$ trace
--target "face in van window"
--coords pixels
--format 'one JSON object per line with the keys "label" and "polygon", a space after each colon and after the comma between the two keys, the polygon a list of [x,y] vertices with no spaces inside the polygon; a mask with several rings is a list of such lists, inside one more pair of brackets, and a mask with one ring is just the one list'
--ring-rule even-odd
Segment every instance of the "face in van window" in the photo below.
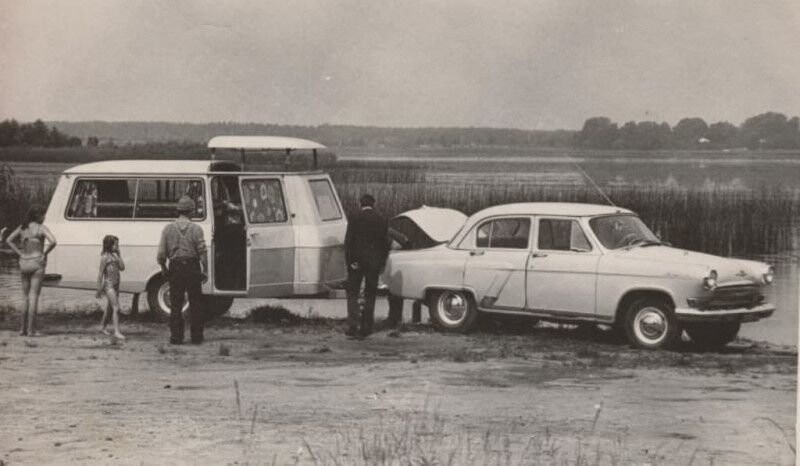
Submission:
{"label": "face in van window", "polygon": [[114,179],[79,179],[75,183],[66,214],[69,219],[88,218],[98,218],[119,219],[132,218],[134,207],[134,196],[136,192],[136,180]]}
{"label": "face in van window", "polygon": [[276,179],[251,179],[242,181],[244,202],[246,210],[247,217],[250,223],[258,224],[267,223],[276,223],[285,222],[287,218],[284,199],[281,190],[280,181]]}

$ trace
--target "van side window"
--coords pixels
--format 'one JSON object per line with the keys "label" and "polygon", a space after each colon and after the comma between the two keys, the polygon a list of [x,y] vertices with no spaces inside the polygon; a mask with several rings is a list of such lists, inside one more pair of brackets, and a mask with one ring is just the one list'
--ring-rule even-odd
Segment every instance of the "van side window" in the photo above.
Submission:
{"label": "van side window", "polygon": [[242,181],[242,193],[244,204],[249,222],[254,224],[275,223],[287,222],[286,208],[281,188],[280,180],[276,179],[246,179]]}
{"label": "van side window", "polygon": [[176,178],[141,178],[139,181],[135,215],[136,219],[172,219],[176,217],[176,204],[183,195],[189,196],[195,203],[195,210],[190,218],[203,218],[205,214],[205,200],[202,180],[198,179]]}
{"label": "van side window", "polygon": [[337,202],[330,182],[325,179],[320,180],[311,180],[309,183],[316,205],[319,214],[322,221],[335,220],[341,219],[342,215]]}
{"label": "van side window", "polygon": [[90,218],[113,219],[129,219],[133,217],[134,199],[136,191],[136,180],[114,179],[80,179],[75,182],[66,215],[68,219]]}

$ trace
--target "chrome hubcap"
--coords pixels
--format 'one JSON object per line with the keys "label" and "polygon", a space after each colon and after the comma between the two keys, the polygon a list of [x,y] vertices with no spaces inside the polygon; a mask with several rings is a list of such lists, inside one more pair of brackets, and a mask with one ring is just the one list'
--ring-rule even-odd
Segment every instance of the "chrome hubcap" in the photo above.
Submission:
{"label": "chrome hubcap", "polygon": [[645,307],[638,312],[634,321],[634,331],[638,339],[648,344],[657,344],[665,338],[668,326],[666,316],[662,310],[654,307]]}
{"label": "chrome hubcap", "polygon": [[437,307],[439,316],[442,322],[449,325],[458,325],[463,321],[467,313],[467,303],[465,298],[460,293],[450,292],[443,292],[438,299]]}
{"label": "chrome hubcap", "polygon": [[[158,303],[162,310],[166,311],[168,314],[171,313],[171,302],[169,282],[164,282],[161,286],[158,291]],[[184,296],[184,302],[182,311],[185,312],[188,310],[189,305],[188,300],[188,296]]]}

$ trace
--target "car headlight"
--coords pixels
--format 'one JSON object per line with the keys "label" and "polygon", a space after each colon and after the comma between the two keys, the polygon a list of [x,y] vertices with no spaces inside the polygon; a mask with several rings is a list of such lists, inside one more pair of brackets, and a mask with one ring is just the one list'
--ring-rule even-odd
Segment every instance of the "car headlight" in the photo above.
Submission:
{"label": "car headlight", "polygon": [[768,285],[774,282],[774,268],[770,266],[767,271],[767,272],[762,275],[762,280],[765,285]]}
{"label": "car headlight", "polygon": [[703,285],[706,290],[713,290],[717,285],[717,278],[718,276],[716,270],[711,270],[707,276],[703,280]]}

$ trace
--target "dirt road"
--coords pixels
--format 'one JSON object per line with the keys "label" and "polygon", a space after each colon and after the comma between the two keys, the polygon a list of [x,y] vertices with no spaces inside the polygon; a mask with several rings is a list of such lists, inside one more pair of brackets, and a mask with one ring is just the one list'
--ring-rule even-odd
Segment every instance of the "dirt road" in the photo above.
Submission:
{"label": "dirt road", "polygon": [[0,324],[0,464],[496,464],[794,464],[796,357],[795,351],[739,341],[724,353],[634,351],[607,333],[584,334],[572,329],[492,327],[468,336],[439,334],[426,325],[408,327],[397,335],[381,332],[364,341],[346,340],[340,333],[342,321],[298,318],[284,312],[256,312],[249,320],[220,319],[210,326],[203,346],[168,346],[166,324],[128,319],[122,324],[128,341],[116,344],[95,331],[97,315],[44,314],[42,322],[46,337],[26,338],[16,336],[17,315],[6,313]]}

